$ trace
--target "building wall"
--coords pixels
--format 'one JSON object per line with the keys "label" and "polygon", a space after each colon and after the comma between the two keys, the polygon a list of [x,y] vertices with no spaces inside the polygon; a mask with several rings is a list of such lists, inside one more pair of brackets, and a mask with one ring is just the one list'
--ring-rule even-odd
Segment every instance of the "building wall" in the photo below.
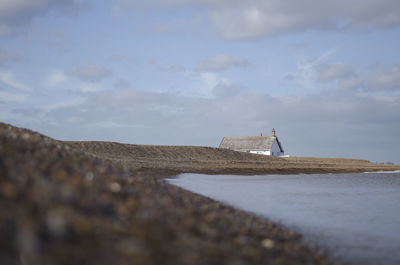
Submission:
{"label": "building wall", "polygon": [[271,152],[269,151],[250,151],[250,153],[256,154],[267,155],[271,155]]}
{"label": "building wall", "polygon": [[251,150],[247,151],[254,154],[268,155],[279,156],[283,156],[284,154],[280,149],[278,144],[275,140],[270,151]]}
{"label": "building wall", "polygon": [[278,144],[276,140],[275,140],[272,146],[271,151],[271,155],[278,156],[284,155],[283,151],[282,153],[281,151]]}

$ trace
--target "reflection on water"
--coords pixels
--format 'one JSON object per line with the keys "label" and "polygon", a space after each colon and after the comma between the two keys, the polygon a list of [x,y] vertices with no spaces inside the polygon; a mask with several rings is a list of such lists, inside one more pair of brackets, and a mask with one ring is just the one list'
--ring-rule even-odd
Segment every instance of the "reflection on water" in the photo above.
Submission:
{"label": "reflection on water", "polygon": [[234,206],[266,217],[273,221],[279,222],[303,234],[308,241],[319,245],[328,249],[331,254],[350,264],[400,264],[400,173],[329,174],[319,175],[277,175],[255,176],[184,174],[168,181],[173,184]]}

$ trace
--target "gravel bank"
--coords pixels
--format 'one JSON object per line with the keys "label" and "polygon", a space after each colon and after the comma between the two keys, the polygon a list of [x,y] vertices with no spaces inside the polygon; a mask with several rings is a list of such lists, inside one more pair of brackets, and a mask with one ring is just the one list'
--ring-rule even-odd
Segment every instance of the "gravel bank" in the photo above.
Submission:
{"label": "gravel bank", "polygon": [[60,142],[34,132],[0,123],[0,264],[238,264],[328,264],[332,263],[318,251],[303,244],[300,236],[265,220],[167,184],[161,177],[170,176],[175,169],[159,167],[135,169],[133,165],[127,166],[94,156],[69,143]]}
{"label": "gravel bank", "polygon": [[334,158],[325,158],[295,157],[283,158],[271,156],[266,156],[209,147],[189,146],[161,146],[124,144],[111,142],[95,142],[66,142],[71,146],[81,150],[90,155],[115,162],[134,171],[140,171],[161,172],[160,176],[164,176],[168,171],[171,176],[180,173],[234,174],[246,175],[263,174],[267,174],[332,173],[351,173],[371,171],[392,170],[399,170],[400,166],[375,164],[366,160]]}

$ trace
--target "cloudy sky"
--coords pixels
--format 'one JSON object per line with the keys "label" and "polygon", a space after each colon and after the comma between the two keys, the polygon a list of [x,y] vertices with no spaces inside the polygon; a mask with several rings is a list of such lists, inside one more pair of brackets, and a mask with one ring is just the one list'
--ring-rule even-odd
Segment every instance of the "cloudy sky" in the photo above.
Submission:
{"label": "cloudy sky", "polygon": [[143,144],[193,145],[218,146],[224,135],[268,135],[275,128],[287,154],[302,156],[347,157],[362,158],[377,162],[400,162],[400,0],[247,0],[150,0],[146,1],[134,0],[0,0],[0,121],[32,129],[61,140],[103,140]]}

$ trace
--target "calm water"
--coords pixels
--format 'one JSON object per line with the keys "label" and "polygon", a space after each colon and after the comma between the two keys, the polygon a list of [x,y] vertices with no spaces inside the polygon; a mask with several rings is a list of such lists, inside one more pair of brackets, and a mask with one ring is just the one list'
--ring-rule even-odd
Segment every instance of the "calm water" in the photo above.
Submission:
{"label": "calm water", "polygon": [[317,175],[276,175],[252,176],[183,174],[168,182],[186,189],[232,205],[238,208],[264,216],[273,221],[279,222],[292,229],[303,234],[308,242],[315,243],[327,249],[332,255],[349,264],[400,264],[400,172],[394,173],[331,174]]}

